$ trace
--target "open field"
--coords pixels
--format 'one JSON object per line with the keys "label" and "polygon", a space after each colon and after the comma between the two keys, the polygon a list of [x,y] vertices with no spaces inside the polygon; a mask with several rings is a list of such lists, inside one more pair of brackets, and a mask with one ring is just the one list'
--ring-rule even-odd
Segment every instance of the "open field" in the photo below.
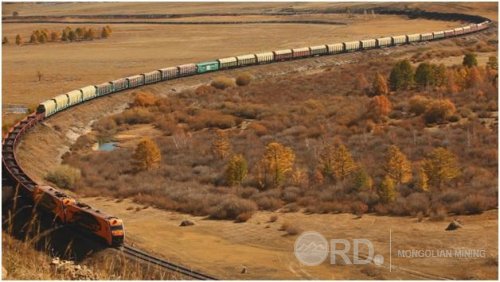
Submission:
{"label": "open field", "polygon": [[[438,278],[461,279],[496,279],[498,267],[498,211],[494,209],[479,215],[460,216],[465,228],[452,232],[443,231],[453,216],[447,216],[440,221],[432,221],[426,216],[421,223],[416,216],[397,217],[368,214],[360,218],[348,213],[336,214],[313,214],[301,212],[258,211],[245,223],[210,220],[204,217],[163,210],[127,199],[111,199],[105,196],[95,197],[86,196],[82,201],[124,219],[128,242],[171,260],[225,279],[419,279]],[[167,66],[253,52],[344,41],[355,39],[454,27],[460,23],[417,19],[411,21],[399,16],[353,17],[337,15],[302,15],[300,19],[318,18],[347,23],[342,25],[261,24],[244,25],[170,25],[123,24],[112,25],[113,33],[110,39],[67,44],[51,43],[42,45],[4,46],[3,103],[33,105],[41,100],[78,87]],[[429,54],[430,62],[460,65],[465,50],[477,51],[477,45],[486,44],[489,49],[478,56],[482,67],[490,56],[497,54],[496,45],[484,43],[497,36],[491,32],[487,35],[473,35],[463,40],[443,41],[330,57],[308,59],[244,69],[254,76],[257,87],[248,89],[266,95],[266,82],[278,92],[288,86],[285,75],[291,74],[296,84],[309,94],[313,92],[314,75],[318,74],[331,83],[341,78],[342,82],[324,91],[328,102],[343,102],[352,99],[355,103],[333,110],[332,128],[354,148],[357,158],[366,147],[358,146],[363,140],[364,132],[351,139],[350,133],[364,130],[365,123],[350,125],[347,116],[369,99],[358,91],[347,89],[355,84],[352,74],[356,72],[356,64],[367,64],[366,69],[381,70],[386,76],[389,66],[377,69],[383,63],[402,58],[412,58],[415,53]],[[48,171],[52,170],[81,136],[90,132],[92,123],[104,116],[121,113],[132,100],[136,91],[132,90],[90,102],[57,115],[27,134],[18,149],[20,163],[30,176],[41,182]],[[326,262],[316,267],[307,267],[299,264],[293,253],[294,236],[280,230],[285,222],[302,231],[317,230],[328,238],[368,238],[374,243],[376,254],[384,255],[385,261],[381,268],[371,264],[366,266],[332,265]],[[466,118],[454,124],[425,128],[417,117],[403,131],[387,134],[400,124],[396,117],[387,124],[380,124],[378,135],[390,140],[409,140],[407,128],[419,128],[422,147],[445,143],[442,132],[461,135]],[[217,4],[206,9],[200,4],[162,6],[155,4],[148,6],[132,3],[122,3],[113,13],[134,13],[138,14],[240,11],[243,7],[236,4]],[[235,76],[243,70],[233,70],[186,78],[141,88],[165,99],[181,93],[183,98],[219,75]],[[397,250],[414,249],[462,249],[485,249],[486,256],[474,260],[424,258],[412,259],[397,257]],[[121,147],[130,151],[144,135],[170,142],[172,136],[150,125],[127,127],[114,137]],[[486,99],[473,100],[478,109],[470,115],[477,138],[472,141],[484,147],[495,138],[491,124],[497,121],[496,108],[488,111],[483,123],[475,118],[487,103]],[[109,4],[76,4],[45,5],[38,13],[52,15],[81,14],[109,14]],[[429,9],[477,13],[496,18],[496,4],[474,5],[467,2],[454,5],[432,4]],[[19,33],[27,36],[35,29],[61,30],[64,26],[77,24],[3,24],[4,34],[12,38]],[[287,4],[243,3],[247,12],[288,8],[307,9],[325,8],[324,3]],[[195,108],[204,102],[206,107],[216,105],[221,97],[234,97],[236,105],[252,97],[243,90],[230,90],[189,105]],[[301,132],[286,131],[294,122],[291,115],[279,117],[289,125],[272,132],[272,137],[303,144]],[[252,15],[245,17],[199,17],[186,20],[204,21],[236,19],[251,20],[290,19],[283,16]],[[15,9],[22,15],[34,14],[32,4],[4,5],[4,15],[8,15]],[[481,189],[496,181],[498,176],[489,166],[482,175],[488,180],[477,182]],[[251,142],[253,137],[245,133],[243,123],[230,129],[239,133],[241,142]],[[193,154],[203,156],[206,144],[187,154],[169,154],[169,161]],[[412,91],[401,99],[390,97],[398,111],[402,111]],[[203,130],[190,132],[199,142],[211,137]],[[451,96],[460,108],[469,106],[466,99]],[[476,155],[469,164],[481,166],[484,159]],[[464,143],[464,138],[450,145],[458,152]],[[179,227],[180,222],[187,219],[194,222],[195,226]],[[414,159],[425,150],[406,150]],[[275,100],[291,107],[285,110],[294,111],[292,101]],[[392,229],[393,252],[389,254],[389,233]],[[187,188],[181,181],[171,187],[179,189]],[[44,73],[42,81],[37,82],[36,71]],[[84,157],[100,154],[89,149]],[[342,124],[336,129],[335,113]],[[392,254],[392,268],[389,272],[389,258]],[[424,60],[417,59],[411,62],[416,65]],[[109,190],[120,191],[118,187],[110,186]],[[278,216],[276,222],[269,219],[274,215]],[[461,41],[473,43],[464,47]],[[79,190],[68,192],[78,196]]]}

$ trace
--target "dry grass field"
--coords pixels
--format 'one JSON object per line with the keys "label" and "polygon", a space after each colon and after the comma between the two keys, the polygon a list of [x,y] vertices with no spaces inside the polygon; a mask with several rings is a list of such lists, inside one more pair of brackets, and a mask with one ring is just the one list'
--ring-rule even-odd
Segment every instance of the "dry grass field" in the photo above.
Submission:
{"label": "dry grass field", "polygon": [[[102,196],[82,198],[85,202],[124,219],[127,232],[127,242],[172,260],[219,277],[229,279],[398,279],[496,279],[498,275],[498,210],[490,210],[479,215],[459,216],[465,227],[456,232],[444,231],[452,217],[448,216],[442,221],[432,221],[426,218],[421,222],[414,216],[399,217],[368,214],[360,218],[348,213],[336,214],[312,214],[300,212],[257,211],[248,222],[217,221],[187,214],[159,209],[125,199],[117,200]],[[113,34],[109,39],[74,43],[48,43],[43,45],[3,46],[3,103],[32,106],[42,100],[79,87],[167,66],[253,52],[336,42],[387,35],[447,29],[460,23],[417,19],[409,21],[405,17],[391,16],[362,17],[335,14],[331,15],[301,15],[299,20],[316,19],[347,23],[342,25],[268,24],[216,25],[178,25],[112,24]],[[54,168],[77,139],[91,130],[91,124],[103,116],[120,113],[134,97],[134,90],[96,100],[58,115],[29,133],[18,149],[19,160],[30,176],[42,183],[47,172]],[[20,15],[55,15],[196,13],[281,11],[288,8],[305,9],[343,8],[348,4],[314,3],[253,3],[204,5],[196,3],[184,4],[153,4],[147,6],[135,3],[92,3],[84,4],[65,3],[52,5],[18,4],[3,4],[3,16],[19,11]],[[363,54],[347,54],[336,57],[315,58],[278,64],[247,68],[259,80],[283,80],[283,75],[291,73],[297,77],[304,72],[304,82],[311,81],[308,75],[330,71],[338,67],[352,70],[357,63],[375,61],[380,64],[389,57],[412,58],[417,52],[435,63],[460,64],[465,47],[444,41],[394,49],[376,50]],[[311,230],[319,231],[328,238],[368,238],[374,243],[376,253],[384,256],[385,262],[382,267],[368,266],[331,265],[327,262],[317,267],[307,267],[299,264],[293,253],[294,236],[279,229],[286,223],[302,231]],[[486,257],[473,260],[424,258],[412,259],[395,257],[394,249],[486,249]],[[200,85],[209,83],[216,75],[208,74],[149,86],[145,90],[163,97],[197,89]],[[432,3],[424,9],[480,14],[497,19],[496,3],[477,4],[465,3],[454,4]],[[131,127],[114,136],[124,148],[133,148],[141,136],[146,135],[156,138],[165,138],[161,131],[149,125]],[[16,34],[22,34],[26,39],[33,29],[59,30],[77,24],[57,24],[10,23],[2,25],[4,34],[13,40]],[[283,16],[250,15],[188,18],[189,21],[262,20],[288,20]],[[392,272],[389,271],[389,229],[393,235]],[[479,54],[480,65],[484,65],[489,56],[497,54],[495,49]],[[182,220],[194,221],[194,226],[178,227]],[[352,7],[372,7],[379,4],[354,3]],[[43,81],[37,82],[36,71],[43,72]],[[407,3],[408,7],[422,7],[422,3]],[[238,75],[239,70],[222,73],[229,76]],[[352,82],[349,76],[344,83]],[[7,121],[16,117],[9,115]]]}

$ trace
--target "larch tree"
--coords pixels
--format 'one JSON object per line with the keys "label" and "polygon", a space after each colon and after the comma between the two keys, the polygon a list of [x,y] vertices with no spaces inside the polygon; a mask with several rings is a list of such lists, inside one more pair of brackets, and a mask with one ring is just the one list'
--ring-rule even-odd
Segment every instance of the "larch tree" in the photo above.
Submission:
{"label": "larch tree", "polygon": [[229,186],[237,185],[241,184],[244,179],[245,179],[248,173],[248,167],[247,162],[243,155],[239,154],[232,156],[228,162],[226,170],[226,180]]}
{"label": "larch tree", "polygon": [[109,30],[105,27],[103,27],[101,33],[101,38],[107,38],[111,35],[110,34]]}
{"label": "larch tree", "polygon": [[388,203],[392,202],[396,199],[397,193],[396,189],[395,184],[391,177],[387,176],[385,176],[383,180],[380,184],[378,188],[378,194],[380,198],[380,200],[384,203]]}
{"label": "larch tree", "polygon": [[230,155],[231,153],[232,147],[228,136],[226,132],[222,130],[216,130],[216,135],[211,145],[211,149],[213,156],[217,159],[224,159]]}
{"label": "larch tree", "polygon": [[414,183],[415,183],[415,187],[420,191],[424,192],[428,192],[429,190],[429,184],[428,186],[429,179],[423,167],[421,166],[419,166],[417,170],[417,172]]}
{"label": "larch tree", "polygon": [[285,179],[286,175],[292,171],[293,166],[295,159],[295,154],[293,150],[289,147],[287,147],[277,142],[273,142],[266,145],[266,150],[260,164],[263,168],[266,176],[270,176],[270,183],[272,187],[278,187],[282,184]]}
{"label": "larch tree", "polygon": [[37,43],[37,36],[34,34],[33,33],[30,37],[30,43],[34,44]]}
{"label": "larch tree", "polygon": [[18,34],[16,36],[16,45],[18,45],[18,46],[22,44],[23,43],[22,40],[21,36]]}
{"label": "larch tree", "polygon": [[434,73],[433,69],[431,65],[427,63],[420,63],[415,72],[415,83],[421,88],[425,88],[430,86],[433,85],[434,79]]}
{"label": "larch tree", "polygon": [[397,184],[401,184],[408,183],[412,177],[411,164],[408,160],[405,154],[401,152],[399,148],[395,145],[391,145],[388,149],[386,155],[385,163],[383,167],[388,177],[389,177]]}
{"label": "larch tree", "polygon": [[390,75],[389,81],[391,89],[395,91],[398,90],[404,90],[408,89],[413,85],[414,79],[414,72],[413,68],[408,60],[404,60],[397,63],[393,68]]}
{"label": "larch tree", "polygon": [[389,89],[386,80],[382,74],[378,73],[377,73],[374,80],[372,84],[372,89],[373,95],[386,95],[389,93]]}
{"label": "larch tree", "polygon": [[95,38],[95,34],[92,28],[88,28],[90,29],[86,30],[84,37],[87,40],[93,40]]}
{"label": "larch tree", "polygon": [[438,86],[444,86],[446,83],[446,68],[444,64],[439,64],[441,65],[431,65],[433,72],[433,82],[432,80],[433,85]]}
{"label": "larch tree", "polygon": [[467,79],[466,77],[466,82],[467,88],[476,88],[480,86],[483,81],[483,78],[478,68],[479,67],[471,67],[468,72]]}
{"label": "larch tree", "polygon": [[133,155],[133,160],[135,168],[140,171],[144,170],[148,170],[159,167],[161,160],[161,152],[156,143],[152,139],[148,138],[144,138],[137,146]]}
{"label": "larch tree", "polygon": [[332,170],[336,180],[339,181],[343,181],[354,172],[357,168],[356,164],[352,158],[351,154],[347,148],[342,144],[340,144],[334,148],[331,156],[332,160]]}
{"label": "larch tree", "polygon": [[498,69],[498,58],[495,56],[490,56],[488,59],[487,66],[488,68],[496,70]]}
{"label": "larch tree", "polygon": [[9,42],[8,38],[5,36],[4,35],[2,42],[2,44],[8,44]]}
{"label": "larch tree", "polygon": [[373,181],[369,174],[367,173],[365,169],[360,167],[355,171],[353,179],[353,187],[355,191],[371,191],[373,186]]}
{"label": "larch tree", "polygon": [[451,180],[457,178],[460,174],[457,157],[451,152],[444,148],[440,147],[432,150],[428,157],[424,160],[423,165],[423,169],[428,178],[428,182],[431,186],[431,187],[441,191],[442,186]]}
{"label": "larch tree", "polygon": [[477,56],[473,53],[468,53],[464,56],[463,60],[462,65],[466,67],[473,67],[478,65],[477,58]]}
{"label": "larch tree", "polygon": [[380,95],[378,96],[372,97],[369,101],[367,107],[367,115],[375,121],[379,121],[384,117],[388,116],[392,109],[392,105],[389,99],[384,95]]}
{"label": "larch tree", "polygon": [[77,40],[77,36],[75,32],[76,31],[71,30],[70,32],[69,30],[68,36],[68,40],[72,42],[76,40]]}
{"label": "larch tree", "polygon": [[66,30],[63,30],[61,36],[61,41],[68,41],[68,34]]}

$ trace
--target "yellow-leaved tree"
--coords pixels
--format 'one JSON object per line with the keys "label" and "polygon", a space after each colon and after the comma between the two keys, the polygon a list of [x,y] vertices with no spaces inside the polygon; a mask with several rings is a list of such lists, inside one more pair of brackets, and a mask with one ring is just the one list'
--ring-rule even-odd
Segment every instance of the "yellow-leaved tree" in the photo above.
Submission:
{"label": "yellow-leaved tree", "polygon": [[394,182],[391,177],[390,178],[387,174],[379,186],[378,193],[380,198],[382,202],[387,203],[393,202],[395,200],[397,195],[395,186]]}
{"label": "yellow-leaved tree", "polygon": [[357,166],[352,158],[351,154],[346,147],[342,144],[336,146],[326,146],[320,154],[320,164],[322,168],[322,171],[325,176],[334,177],[338,181],[342,181],[356,170]]}
{"label": "yellow-leaved tree", "polygon": [[227,182],[229,186],[238,185],[244,180],[247,175],[248,171],[248,167],[247,162],[243,155],[239,154],[232,156],[228,162],[226,170],[226,179]]}
{"label": "yellow-leaved tree", "polygon": [[423,169],[428,178],[428,182],[431,186],[431,188],[441,189],[443,184],[459,176],[460,172],[458,165],[457,157],[451,152],[445,148],[440,147],[432,150],[428,157],[424,160],[423,165]]}
{"label": "yellow-leaved tree", "polygon": [[262,159],[260,162],[260,166],[264,173],[263,177],[265,182],[273,187],[277,187],[281,185],[285,178],[288,173],[292,171],[293,166],[295,159],[295,154],[293,150],[289,147],[287,147],[277,142],[273,142],[266,145],[266,150]]}
{"label": "yellow-leaved tree", "polygon": [[392,144],[388,149],[384,166],[384,169],[389,177],[397,184],[408,183],[412,177],[411,164],[404,153],[402,153],[398,147]]}
{"label": "yellow-leaved tree", "polygon": [[133,160],[135,168],[140,171],[143,170],[148,170],[159,167],[161,160],[161,154],[160,150],[157,145],[152,139],[148,138],[144,138],[137,146],[135,151],[133,155]]}

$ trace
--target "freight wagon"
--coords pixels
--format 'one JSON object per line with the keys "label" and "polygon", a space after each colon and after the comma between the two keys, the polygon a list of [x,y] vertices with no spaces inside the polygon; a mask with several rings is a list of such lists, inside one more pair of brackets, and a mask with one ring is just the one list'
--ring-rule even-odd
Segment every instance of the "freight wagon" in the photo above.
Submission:
{"label": "freight wagon", "polygon": [[217,61],[209,61],[211,62],[206,62],[198,63],[197,66],[197,72],[200,73],[204,73],[218,70],[219,68],[219,62]]}

